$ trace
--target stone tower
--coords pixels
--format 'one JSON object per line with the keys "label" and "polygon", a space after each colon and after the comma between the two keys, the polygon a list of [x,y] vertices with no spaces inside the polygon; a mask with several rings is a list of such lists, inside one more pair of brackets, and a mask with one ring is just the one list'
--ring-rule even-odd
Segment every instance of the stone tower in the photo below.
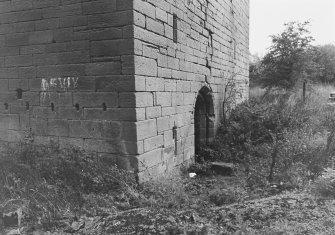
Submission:
{"label": "stone tower", "polygon": [[146,180],[192,159],[201,144],[211,140],[222,117],[227,83],[232,80],[237,91],[235,97],[237,102],[247,99],[248,89],[249,0],[0,0],[0,140],[5,143],[22,141],[29,134],[36,145],[54,143],[61,146],[74,145],[112,159],[122,167],[138,172],[140,180]]}

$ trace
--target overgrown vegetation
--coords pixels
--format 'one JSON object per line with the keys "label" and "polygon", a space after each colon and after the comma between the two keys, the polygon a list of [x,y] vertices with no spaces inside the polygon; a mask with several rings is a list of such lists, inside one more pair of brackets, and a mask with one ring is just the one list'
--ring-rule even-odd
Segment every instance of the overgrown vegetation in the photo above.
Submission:
{"label": "overgrown vegetation", "polygon": [[220,160],[237,163],[245,172],[249,186],[255,187],[264,186],[270,183],[282,183],[295,188],[302,188],[308,182],[316,178],[329,163],[330,157],[334,154],[332,144],[333,122],[333,108],[326,105],[328,92],[324,93],[323,87],[315,87],[310,92],[307,100],[302,100],[302,94],[283,90],[273,90],[264,94],[256,99],[252,99],[233,110],[227,123],[222,126],[214,143],[210,146],[210,150],[205,149],[203,153],[211,160]]}
{"label": "overgrown vegetation", "polygon": [[[51,229],[58,220],[64,217],[72,218],[76,219],[83,214],[101,214],[106,208],[106,202],[109,202],[109,211],[115,211],[122,203],[122,199],[120,195],[124,194],[127,200],[137,197],[136,190],[137,185],[134,175],[119,169],[115,166],[107,163],[96,156],[74,148],[62,150],[54,146],[42,147],[38,147],[27,144],[23,144],[13,147],[9,147],[3,148],[0,157],[0,211],[2,214],[15,211],[22,211],[25,222]],[[99,205],[99,199],[103,198],[104,205]]]}
{"label": "overgrown vegetation", "polygon": [[[82,234],[105,234],[135,231],[139,234],[151,234],[167,232],[171,234],[180,234],[197,231],[206,234],[216,234],[220,232],[232,235],[236,232],[247,234],[268,234],[272,232],[299,233],[306,231],[316,231],[321,222],[316,222],[306,230],[301,223],[303,219],[297,212],[296,204],[314,216],[324,213],[318,205],[324,205],[321,200],[333,200],[335,175],[333,170],[328,169],[332,164],[335,149],[333,144],[335,135],[334,107],[327,105],[328,94],[333,88],[329,86],[309,86],[306,98],[302,99],[302,93],[278,89],[266,90],[258,88],[250,91],[253,95],[250,100],[237,106],[223,123],[214,142],[201,150],[201,161],[180,172],[175,172],[147,183],[138,185],[134,174],[124,171],[96,156],[77,149],[60,149],[56,146],[37,147],[27,144],[16,145],[2,149],[0,157],[0,207],[2,215],[13,211],[19,216],[26,232],[38,229],[73,233],[77,231]],[[222,161],[235,164],[234,176],[220,176],[210,167],[212,161]],[[197,176],[193,179],[188,177],[188,172],[196,172]],[[326,231],[332,231],[331,226],[326,225]],[[268,207],[260,207],[264,202]],[[132,224],[136,224],[136,228],[131,228]],[[278,223],[278,216],[283,219]],[[318,209],[309,210],[313,206]],[[89,223],[95,224],[88,228]],[[289,206],[290,210],[283,208]],[[132,212],[138,216],[133,217]]]}

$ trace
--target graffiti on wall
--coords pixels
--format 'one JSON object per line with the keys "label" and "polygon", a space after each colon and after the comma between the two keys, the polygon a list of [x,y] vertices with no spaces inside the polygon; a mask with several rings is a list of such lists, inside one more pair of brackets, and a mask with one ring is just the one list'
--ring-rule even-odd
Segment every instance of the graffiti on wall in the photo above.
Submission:
{"label": "graffiti on wall", "polygon": [[45,99],[47,95],[50,95],[50,91],[56,90],[60,90],[65,91],[72,89],[76,89],[78,85],[78,82],[79,78],[77,77],[60,77],[56,78],[52,78],[44,79],[44,77],[41,81],[41,92],[42,90],[41,97],[43,101]]}

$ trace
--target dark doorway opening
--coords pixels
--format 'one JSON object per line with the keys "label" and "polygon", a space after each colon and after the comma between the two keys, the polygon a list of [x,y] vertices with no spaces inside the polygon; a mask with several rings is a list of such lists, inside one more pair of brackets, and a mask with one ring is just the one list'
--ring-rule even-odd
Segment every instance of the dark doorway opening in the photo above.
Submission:
{"label": "dark doorway opening", "polygon": [[213,97],[212,93],[208,87],[203,87],[199,92],[196,100],[195,107],[194,117],[195,139],[195,154],[198,154],[202,146],[208,144],[214,137],[214,123],[215,119],[213,103]]}

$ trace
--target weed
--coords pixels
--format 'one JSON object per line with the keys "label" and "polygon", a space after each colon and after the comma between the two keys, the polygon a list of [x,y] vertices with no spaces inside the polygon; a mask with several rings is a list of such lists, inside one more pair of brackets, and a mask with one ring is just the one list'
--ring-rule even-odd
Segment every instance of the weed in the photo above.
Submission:
{"label": "weed", "polygon": [[[75,148],[65,149],[62,150],[54,146],[38,147],[28,144],[18,145],[14,148],[9,147],[6,151],[2,151],[0,158],[0,202],[1,200],[0,209],[5,212],[11,212],[19,209],[23,210],[27,221],[50,227],[55,220],[65,216],[80,216],[81,212],[86,212],[90,208],[95,208],[89,202],[93,202],[88,195],[118,194],[122,192],[129,198],[137,197],[136,190],[137,185],[134,176],[130,173],[120,170],[116,166],[107,164],[93,154],[90,154]],[[117,199],[109,197],[106,201],[110,201],[106,204],[117,203]],[[104,198],[96,196],[96,204],[101,202]],[[90,213],[96,213],[100,211],[94,211]]]}

